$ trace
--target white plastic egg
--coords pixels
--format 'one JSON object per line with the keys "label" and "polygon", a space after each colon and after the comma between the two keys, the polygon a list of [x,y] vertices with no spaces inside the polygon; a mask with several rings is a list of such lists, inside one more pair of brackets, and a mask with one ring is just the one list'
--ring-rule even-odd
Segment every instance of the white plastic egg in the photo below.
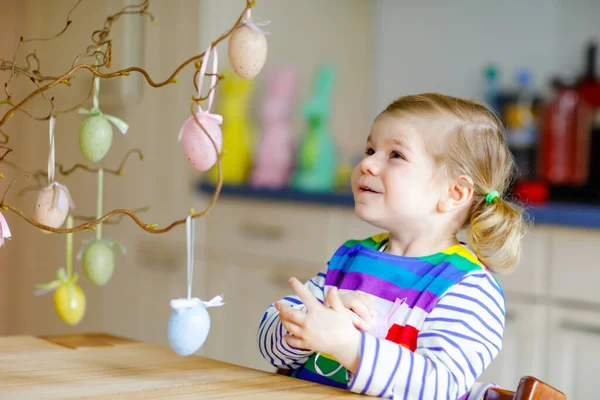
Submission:
{"label": "white plastic egg", "polygon": [[72,207],[71,199],[67,189],[63,185],[53,184],[39,191],[34,208],[34,219],[41,224],[56,228],[61,227],[65,220],[69,212],[70,207]]}
{"label": "white plastic egg", "polygon": [[242,25],[236,29],[229,39],[228,48],[228,54],[230,63],[237,75],[245,79],[251,79],[257,76],[263,67],[267,57],[267,41],[265,35],[255,31],[246,25]]}
{"label": "white plastic egg", "polygon": [[200,302],[197,306],[173,311],[170,318],[168,328],[168,338],[170,346],[176,353],[183,356],[187,356],[195,353],[202,347],[208,335],[210,328],[210,317],[205,305]]}

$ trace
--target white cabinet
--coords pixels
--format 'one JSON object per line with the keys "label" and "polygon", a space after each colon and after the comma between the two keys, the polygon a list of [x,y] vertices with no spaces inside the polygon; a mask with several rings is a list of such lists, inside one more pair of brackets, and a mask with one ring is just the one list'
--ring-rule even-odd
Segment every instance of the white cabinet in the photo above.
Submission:
{"label": "white cabinet", "polygon": [[252,368],[270,371],[275,371],[267,361],[263,359],[258,350],[256,337],[260,320],[270,304],[293,293],[287,282],[290,276],[294,276],[303,281],[307,280],[318,273],[325,264],[313,263],[283,259],[261,257],[237,252],[233,246],[230,251],[219,249],[209,249],[207,254],[206,287],[212,292],[224,294],[225,306],[209,309],[211,320],[211,330],[203,349],[203,354],[208,357]]}
{"label": "white cabinet", "polygon": [[508,299],[509,306],[506,314],[505,329],[503,340],[503,346],[499,354],[477,381],[484,382],[493,382],[505,389],[515,390],[521,377],[527,375],[531,375],[544,380],[545,345],[545,337],[538,334],[543,331],[546,319],[547,307],[517,301],[513,302]]}
{"label": "white cabinet", "polygon": [[585,311],[569,308],[557,308],[551,313],[548,334],[549,339],[548,354],[548,362],[549,382],[563,391],[569,400],[584,400],[598,397],[598,373],[600,369],[600,308],[596,311]]}
{"label": "white cabinet", "polygon": [[[291,275],[305,281],[325,266],[332,253],[347,239],[361,239],[381,231],[357,219],[351,208],[269,203],[248,200],[234,201],[223,199],[208,219],[207,238],[207,298],[221,292],[225,294],[226,306],[210,311],[213,323],[209,338],[203,349],[205,356],[263,370],[274,370],[258,353],[256,338],[258,324],[268,305],[292,292],[286,281]],[[498,277],[506,296],[507,306],[506,324],[502,351],[477,381],[498,383],[502,388],[515,390],[521,377],[531,375],[565,392],[570,400],[593,398],[596,371],[600,370],[600,298],[595,288],[600,278],[593,251],[600,245],[600,232],[543,225],[535,225],[524,239],[521,263],[513,272]]]}

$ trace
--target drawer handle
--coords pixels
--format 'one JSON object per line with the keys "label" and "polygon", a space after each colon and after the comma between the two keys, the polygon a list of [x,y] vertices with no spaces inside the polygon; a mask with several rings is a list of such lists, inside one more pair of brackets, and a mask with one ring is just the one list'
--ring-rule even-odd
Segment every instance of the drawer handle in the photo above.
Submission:
{"label": "drawer handle", "polygon": [[600,335],[600,326],[596,325],[588,324],[580,322],[566,321],[561,322],[561,328],[572,331],[589,334]]}
{"label": "drawer handle", "polygon": [[508,322],[514,322],[517,318],[515,313],[511,311],[506,311],[505,316],[505,323]]}
{"label": "drawer handle", "polygon": [[262,238],[272,240],[279,240],[283,237],[285,232],[283,226],[269,225],[262,225],[250,223],[242,223],[240,226],[240,232],[245,236],[253,238]]}

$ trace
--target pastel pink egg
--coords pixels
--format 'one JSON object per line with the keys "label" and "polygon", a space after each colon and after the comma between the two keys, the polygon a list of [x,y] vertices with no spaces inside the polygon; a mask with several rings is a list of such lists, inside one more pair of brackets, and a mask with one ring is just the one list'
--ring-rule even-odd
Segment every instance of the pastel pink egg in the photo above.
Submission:
{"label": "pastel pink egg", "polygon": [[206,132],[197,124],[193,116],[184,123],[182,130],[182,140],[183,150],[186,156],[194,168],[200,171],[205,171],[211,168],[217,162],[217,154],[213,144],[206,133],[211,137],[217,146],[219,154],[221,152],[222,144],[222,135],[220,126],[214,119],[208,118],[203,118],[199,121]]}

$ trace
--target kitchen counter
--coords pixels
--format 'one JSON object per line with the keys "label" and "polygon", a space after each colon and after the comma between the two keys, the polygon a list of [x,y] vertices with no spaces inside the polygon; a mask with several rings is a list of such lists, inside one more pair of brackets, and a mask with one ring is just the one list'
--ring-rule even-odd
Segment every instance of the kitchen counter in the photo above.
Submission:
{"label": "kitchen counter", "polygon": [[[303,192],[291,189],[276,190],[266,189],[255,189],[245,186],[224,186],[221,192],[221,196],[255,199],[261,199],[267,201],[293,202],[313,204],[317,205],[351,207],[355,204],[351,193],[313,193]],[[548,203],[548,204],[532,206],[526,209],[535,224],[545,224],[579,228],[600,229],[600,205],[586,205],[567,203]],[[214,193],[214,186],[205,183],[201,183],[197,186],[202,193],[209,194]]]}

